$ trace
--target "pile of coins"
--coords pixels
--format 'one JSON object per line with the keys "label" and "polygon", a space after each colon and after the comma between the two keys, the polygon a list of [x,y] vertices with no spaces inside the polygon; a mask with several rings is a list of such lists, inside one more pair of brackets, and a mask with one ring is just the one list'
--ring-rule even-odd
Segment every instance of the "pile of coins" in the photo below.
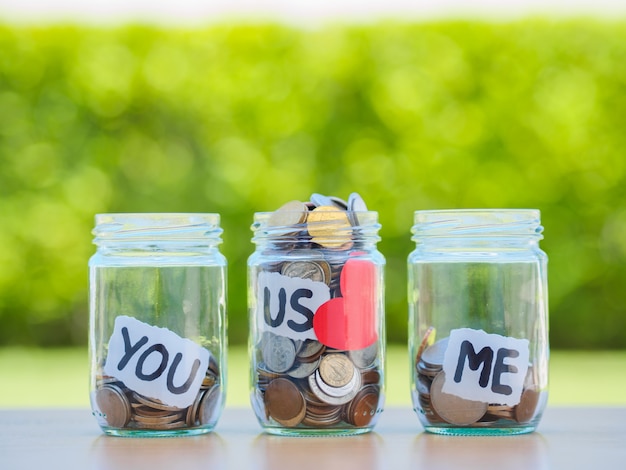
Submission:
{"label": "pile of coins", "polygon": [[486,426],[503,426],[508,421],[512,424],[521,424],[528,423],[534,416],[540,396],[539,388],[532,383],[532,366],[529,370],[520,401],[517,405],[511,406],[468,400],[442,391],[445,377],[443,370],[444,355],[447,347],[449,338],[443,338],[431,344],[435,329],[429,328],[416,355],[415,368],[416,378],[415,382],[418,395],[418,400],[422,415],[432,426],[449,424],[459,426],[475,427]]}
{"label": "pile of coins", "polygon": [[122,429],[151,430],[172,430],[186,428],[202,427],[215,421],[215,414],[221,405],[221,387],[219,377],[219,366],[211,354],[206,374],[193,404],[185,408],[180,408],[165,404],[159,400],[144,396],[126,387],[124,383],[112,377],[101,374],[97,376],[96,381],[95,399],[99,410],[108,427]]}
{"label": "pile of coins", "polygon": [[[377,342],[363,349],[346,351],[332,348],[316,340],[300,341],[265,331],[256,341],[253,367],[255,371],[253,405],[260,420],[287,428],[315,429],[365,427],[372,425],[375,415],[381,411],[382,355]],[[309,202],[291,201],[272,213],[267,221],[267,229],[277,243],[266,250],[268,261],[259,264],[257,272],[277,272],[285,276],[310,280],[328,285],[331,298],[341,297],[340,277],[344,265],[352,253],[361,249],[359,213],[367,211],[366,205],[358,193],[352,193],[347,200],[314,193]]]}
{"label": "pile of coins", "polygon": [[264,409],[265,420],[272,420],[285,427],[305,426],[319,428],[347,424],[358,427],[367,427],[379,409],[381,375],[377,343],[365,349],[350,351],[340,351],[326,346],[315,340],[296,342],[286,337],[265,332],[257,347],[262,353],[262,361],[256,366],[257,380],[257,405]]}

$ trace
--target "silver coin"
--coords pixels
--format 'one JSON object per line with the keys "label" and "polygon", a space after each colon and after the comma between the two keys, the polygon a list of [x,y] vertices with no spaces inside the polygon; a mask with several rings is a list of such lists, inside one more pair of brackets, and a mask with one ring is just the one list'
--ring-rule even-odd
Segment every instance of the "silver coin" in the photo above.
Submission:
{"label": "silver coin", "polygon": [[325,345],[315,340],[307,340],[304,344],[299,350],[297,355],[300,359],[304,361],[308,358],[317,358],[322,354],[325,349]]}
{"label": "silver coin", "polygon": [[310,198],[310,200],[316,207],[323,206],[333,206],[334,204],[331,198],[327,196],[317,193],[313,193]]}
{"label": "silver coin", "polygon": [[344,200],[338,197],[334,196],[329,196],[329,199],[332,201],[333,205],[343,210],[348,210],[348,203]]}
{"label": "silver coin", "polygon": [[341,405],[347,403],[353,399],[359,391],[359,387],[355,387],[352,391],[344,396],[340,397],[334,397],[327,394],[322,391],[319,386],[316,380],[315,374],[313,374],[308,377],[308,383],[312,393],[320,400],[325,403],[333,405]]}
{"label": "silver coin", "polygon": [[427,367],[432,369],[439,368],[443,365],[444,356],[449,342],[449,337],[447,337],[437,341],[432,345],[424,350],[421,356],[421,360]]}
{"label": "silver coin", "polygon": [[356,389],[358,391],[361,386],[361,374],[355,369],[349,382],[345,385],[337,387],[327,384],[322,378],[318,369],[315,373],[315,380],[322,392],[332,397],[340,398],[350,394]]}
{"label": "silver coin", "polygon": [[362,197],[358,193],[354,192],[349,195],[348,202],[348,215],[351,222],[353,226],[358,226],[359,222],[356,213],[359,212],[364,212],[368,211],[367,205],[365,203]]}
{"label": "silver coin", "polygon": [[282,267],[281,274],[292,278],[310,279],[311,281],[327,283],[325,270],[322,267],[318,261],[295,261],[293,262],[285,262]]}
{"label": "silver coin", "polygon": [[285,372],[293,366],[296,356],[295,347],[293,341],[287,337],[276,335],[272,335],[270,336],[266,336],[262,350],[262,357],[268,369],[275,372]]}
{"label": "silver coin", "polygon": [[376,359],[378,354],[378,345],[376,342],[371,345],[363,349],[349,351],[348,354],[353,363],[358,367],[362,369],[366,369],[372,365]]}
{"label": "silver coin", "polygon": [[319,358],[315,361],[311,362],[303,362],[297,363],[291,370],[287,371],[287,375],[293,378],[305,378],[315,372],[320,364],[321,358]]}

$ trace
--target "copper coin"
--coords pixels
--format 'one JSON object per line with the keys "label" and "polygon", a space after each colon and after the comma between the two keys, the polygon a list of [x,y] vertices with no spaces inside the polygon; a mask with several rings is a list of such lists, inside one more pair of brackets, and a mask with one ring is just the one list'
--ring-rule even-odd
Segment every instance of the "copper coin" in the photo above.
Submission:
{"label": "copper coin", "polygon": [[120,388],[114,385],[109,384],[102,387],[96,393],[96,402],[99,409],[104,415],[105,420],[110,427],[122,428],[129,422],[131,414],[130,404],[126,396]]}
{"label": "copper coin", "polygon": [[513,414],[517,423],[526,423],[530,421],[534,415],[539,400],[540,394],[537,386],[531,386],[531,387],[524,389],[521,396],[520,401],[514,408]]}
{"label": "copper coin", "polygon": [[171,411],[175,412],[177,411],[181,411],[182,409],[176,406],[168,405],[157,399],[153,399],[139,394],[134,392],[132,396],[133,400],[142,404],[149,407],[159,410]]}
{"label": "copper coin", "polygon": [[436,335],[436,329],[432,326],[430,326],[424,335],[416,354],[415,363],[418,364],[424,351],[429,347],[433,345]]}
{"label": "copper coin", "polygon": [[278,378],[271,381],[265,391],[264,400],[268,414],[276,421],[280,424],[287,427],[292,427],[298,425],[302,420],[306,413],[306,404],[302,394],[296,385],[289,380],[284,378]]}
{"label": "copper coin", "polygon": [[367,426],[372,420],[375,415],[378,406],[379,396],[378,388],[373,386],[367,386],[369,387],[364,387],[354,399],[351,406],[350,405],[348,420],[357,427]]}
{"label": "copper coin", "polygon": [[433,381],[430,390],[431,405],[437,413],[442,418],[448,423],[462,426],[472,424],[480,420],[485,414],[489,405],[484,402],[469,400],[460,397],[456,395],[445,393],[442,390],[445,379],[445,372],[440,372]]}

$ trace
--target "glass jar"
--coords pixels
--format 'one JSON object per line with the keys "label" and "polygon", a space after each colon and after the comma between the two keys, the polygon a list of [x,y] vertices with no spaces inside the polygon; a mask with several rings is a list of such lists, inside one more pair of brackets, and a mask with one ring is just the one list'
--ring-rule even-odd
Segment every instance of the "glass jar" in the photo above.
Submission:
{"label": "glass jar", "polygon": [[99,214],[95,216],[94,242],[98,249],[89,261],[90,283],[90,397],[93,414],[104,433],[119,436],[158,436],[203,434],[213,430],[222,411],[225,393],[227,339],[226,334],[226,261],[218,248],[222,238],[218,214]]}
{"label": "glass jar", "polygon": [[375,425],[384,403],[385,332],[384,327],[384,257],[377,249],[379,226],[377,212],[346,209],[365,206],[360,204],[347,206],[339,200],[317,204],[292,201],[274,212],[255,213],[252,228],[256,250],[248,259],[249,340],[252,406],[259,422],[267,433],[283,435],[349,435],[369,432]]}
{"label": "glass jar", "polygon": [[414,409],[426,431],[439,434],[480,435],[520,434],[535,431],[547,401],[549,345],[548,335],[547,256],[539,247],[542,229],[539,210],[475,210],[415,211],[412,232],[416,247],[408,258],[409,348],[411,368],[411,390]]}

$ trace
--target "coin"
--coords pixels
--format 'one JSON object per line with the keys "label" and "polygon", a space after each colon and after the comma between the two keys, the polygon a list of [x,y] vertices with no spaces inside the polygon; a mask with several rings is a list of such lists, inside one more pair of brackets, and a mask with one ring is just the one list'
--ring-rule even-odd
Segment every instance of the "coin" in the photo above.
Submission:
{"label": "coin", "polygon": [[371,345],[365,348],[357,350],[351,350],[348,354],[354,365],[362,369],[366,369],[372,365],[378,356],[378,345],[376,342]]}
{"label": "coin", "polygon": [[445,353],[449,341],[449,337],[447,337],[437,341],[431,346],[426,348],[421,355],[421,361],[423,361],[425,365],[432,368],[437,367],[442,367]]}
{"label": "coin", "polygon": [[168,405],[164,403],[159,400],[146,397],[135,392],[134,392],[132,396],[133,400],[138,402],[149,407],[159,410],[172,411],[179,411],[182,409],[175,406]]}
{"label": "coin", "polygon": [[333,387],[341,387],[347,385],[352,379],[355,373],[355,369],[354,365],[346,355],[342,354],[328,354],[320,361],[319,372],[320,376],[325,383]]}
{"label": "coin", "polygon": [[355,374],[357,381],[350,391],[346,394],[342,396],[333,396],[326,393],[322,390],[317,379],[320,375],[317,373],[308,377],[308,382],[310,389],[315,396],[325,403],[333,405],[341,405],[347,403],[355,397],[360,387],[360,374]]}
{"label": "coin", "polygon": [[377,386],[369,385],[360,390],[351,403],[346,417],[349,422],[356,426],[361,427],[369,425],[375,414],[378,407],[379,395],[379,390]]}
{"label": "coin", "polygon": [[316,361],[310,362],[300,362],[295,364],[293,368],[287,371],[287,375],[294,378],[305,378],[316,371],[320,363],[321,359],[318,358]]}
{"label": "coin", "polygon": [[445,372],[440,372],[434,379],[430,389],[431,405],[438,415],[448,423],[458,425],[464,426],[472,424],[480,420],[485,414],[489,405],[483,402],[464,399],[458,396],[442,392],[442,390],[445,380]]}
{"label": "coin", "polygon": [[102,412],[107,423],[110,427],[122,428],[129,422],[131,413],[130,405],[126,396],[120,388],[115,385],[108,384],[96,391],[96,402],[100,411]]}
{"label": "coin", "polygon": [[348,210],[348,202],[338,197],[333,196],[329,196],[330,201],[331,199],[332,205],[333,205],[343,210]]}
{"label": "coin", "polygon": [[302,362],[313,362],[317,360],[324,352],[326,350],[326,346],[319,342],[315,340],[307,340],[304,344],[300,349],[297,354],[298,359]]}
{"label": "coin", "polygon": [[424,335],[417,352],[415,361],[417,365],[418,361],[419,362],[424,351],[429,347],[433,345],[435,339],[436,333],[436,329],[432,326],[430,326]]}
{"label": "coin", "polygon": [[330,396],[340,398],[350,394],[356,389],[358,390],[361,386],[361,377],[359,372],[355,368],[353,375],[348,383],[344,385],[336,387],[332,386],[328,384],[322,379],[320,375],[319,370],[315,372],[315,380],[321,391]]}
{"label": "coin", "polygon": [[361,196],[358,193],[354,192],[349,195],[348,202],[348,210],[354,212],[363,212],[368,211],[367,205]]}
{"label": "coin", "polygon": [[361,225],[359,223],[357,212],[364,212],[368,210],[366,205],[362,197],[357,193],[350,193],[348,200],[348,216],[352,225],[355,226]]}
{"label": "coin", "polygon": [[292,340],[288,337],[271,334],[265,337],[265,344],[263,345],[262,352],[263,359],[266,365],[271,371],[278,372],[285,372],[291,368],[296,358],[295,346]]}
{"label": "coin", "polygon": [[530,421],[534,415],[539,400],[540,394],[537,386],[531,386],[524,389],[521,396],[520,401],[514,408],[513,415],[515,419],[518,423],[526,423]]}
{"label": "coin", "polygon": [[330,269],[324,270],[319,262],[315,261],[295,261],[284,263],[281,272],[282,275],[294,278],[309,279],[313,281],[326,283],[327,281],[326,272],[330,272]]}
{"label": "coin", "polygon": [[264,399],[266,409],[269,415],[280,424],[287,427],[292,427],[297,425],[303,420],[306,413],[306,404],[301,392],[296,385],[289,380],[284,378],[278,378],[271,381],[265,392]]}
{"label": "coin", "polygon": [[198,410],[198,420],[201,425],[206,425],[210,423],[214,420],[215,412],[221,405],[221,389],[220,385],[216,385],[211,389],[205,392],[200,402]]}
{"label": "coin", "polygon": [[300,201],[295,200],[288,202],[272,213],[269,217],[267,224],[270,227],[288,227],[304,223],[307,216],[308,210],[305,204]]}
{"label": "coin", "polygon": [[351,224],[345,211],[343,211],[333,206],[319,206],[309,213],[307,221],[307,229],[312,238],[313,242],[318,244],[327,248],[346,248],[352,245],[352,239]]}
{"label": "coin", "polygon": [[314,193],[310,196],[310,200],[316,207],[323,206],[332,206],[333,204],[333,200],[329,197],[318,193]]}

